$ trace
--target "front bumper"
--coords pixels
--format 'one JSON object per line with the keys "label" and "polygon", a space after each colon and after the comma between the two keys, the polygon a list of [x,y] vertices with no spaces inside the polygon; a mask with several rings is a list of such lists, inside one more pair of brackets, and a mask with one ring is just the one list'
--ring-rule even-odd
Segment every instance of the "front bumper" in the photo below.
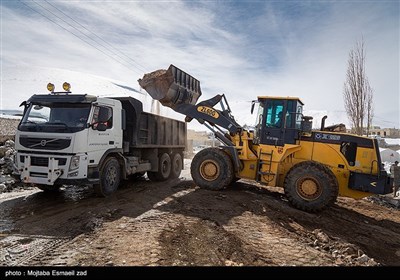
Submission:
{"label": "front bumper", "polygon": [[[88,175],[89,171],[87,163],[88,162],[86,154],[69,155],[54,155],[23,153],[18,152],[16,158],[18,174],[20,174],[21,182],[26,183],[52,185],[62,182],[68,182],[76,180],[89,180]],[[79,158],[79,166],[72,169],[70,167],[72,158]]]}

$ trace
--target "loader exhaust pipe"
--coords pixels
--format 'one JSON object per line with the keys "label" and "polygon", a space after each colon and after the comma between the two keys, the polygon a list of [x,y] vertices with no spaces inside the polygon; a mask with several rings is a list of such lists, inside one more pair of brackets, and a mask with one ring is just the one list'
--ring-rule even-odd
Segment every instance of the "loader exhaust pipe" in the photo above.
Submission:
{"label": "loader exhaust pipe", "polygon": [[325,127],[325,120],[326,120],[328,116],[327,115],[323,116],[323,117],[321,121],[321,129],[319,130],[323,131]]}
{"label": "loader exhaust pipe", "polygon": [[201,95],[200,82],[190,75],[171,64],[167,70],[162,69],[151,72],[144,75],[143,78],[138,80],[140,86],[146,90],[153,99],[159,100],[162,105],[174,109],[176,105],[182,104],[190,104],[195,105]]}

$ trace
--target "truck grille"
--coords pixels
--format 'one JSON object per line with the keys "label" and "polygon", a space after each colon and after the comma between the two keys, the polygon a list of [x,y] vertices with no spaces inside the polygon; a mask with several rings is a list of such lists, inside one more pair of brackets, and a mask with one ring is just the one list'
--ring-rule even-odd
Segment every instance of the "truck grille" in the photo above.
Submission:
{"label": "truck grille", "polygon": [[20,136],[19,141],[21,145],[27,148],[34,149],[56,150],[60,150],[69,147],[71,143],[71,139],[48,138],[35,138]]}
{"label": "truck grille", "polygon": [[[48,166],[49,158],[47,157],[33,157],[32,155],[31,160],[31,165],[34,166]],[[54,159],[58,160],[58,165],[61,166],[66,165],[67,158],[56,158]],[[20,162],[23,163],[24,163],[25,159],[24,156],[20,156]]]}

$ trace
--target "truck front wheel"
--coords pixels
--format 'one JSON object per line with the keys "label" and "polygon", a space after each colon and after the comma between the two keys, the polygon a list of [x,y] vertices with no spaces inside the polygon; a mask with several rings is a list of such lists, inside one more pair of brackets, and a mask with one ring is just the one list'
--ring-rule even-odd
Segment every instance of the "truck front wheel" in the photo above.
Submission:
{"label": "truck front wheel", "polygon": [[106,197],[116,191],[119,185],[120,181],[120,166],[117,159],[111,157],[107,159],[106,159],[101,170],[100,175],[100,184],[98,184],[94,185],[94,189],[97,195]]}
{"label": "truck front wheel", "polygon": [[200,187],[212,190],[220,190],[228,186],[232,182],[234,175],[233,165],[230,156],[222,150],[215,148],[207,148],[202,150],[196,154],[192,161],[191,168],[191,175],[195,183]]}

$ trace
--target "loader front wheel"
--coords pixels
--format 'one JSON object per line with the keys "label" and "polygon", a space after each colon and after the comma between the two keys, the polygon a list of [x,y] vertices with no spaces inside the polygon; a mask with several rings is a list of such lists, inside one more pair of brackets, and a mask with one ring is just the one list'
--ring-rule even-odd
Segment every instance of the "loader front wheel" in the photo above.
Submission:
{"label": "loader front wheel", "polygon": [[285,179],[284,190],[288,200],[294,207],[307,212],[317,212],[322,210],[331,205],[335,202],[338,195],[338,184],[336,178],[330,169],[323,165],[315,162],[305,161],[294,166],[288,173]]}
{"label": "loader front wheel", "polygon": [[234,175],[233,165],[230,156],[222,150],[215,148],[207,148],[202,150],[196,154],[192,161],[191,168],[191,175],[195,183],[200,187],[212,190],[220,190],[225,188],[232,182]]}

